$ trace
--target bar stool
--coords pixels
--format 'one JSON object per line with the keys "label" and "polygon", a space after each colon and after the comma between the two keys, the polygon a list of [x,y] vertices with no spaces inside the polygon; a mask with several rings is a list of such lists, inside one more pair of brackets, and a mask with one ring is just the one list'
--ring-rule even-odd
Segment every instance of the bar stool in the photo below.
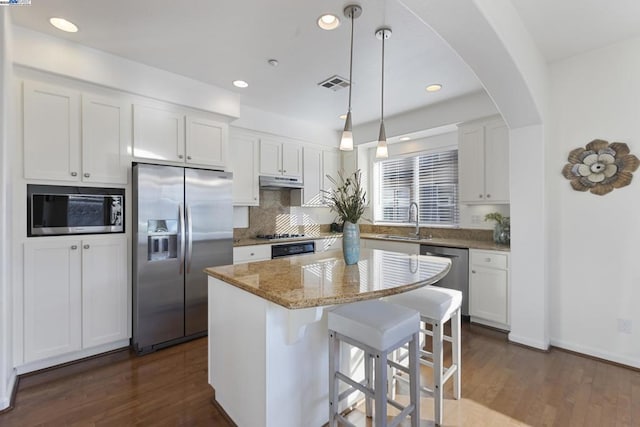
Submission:
{"label": "bar stool", "polygon": [[[366,416],[372,417],[371,399],[373,398],[375,407],[374,425],[378,427],[387,426],[387,403],[401,411],[388,425],[395,426],[407,416],[411,415],[411,427],[419,427],[419,380],[418,345],[420,326],[420,317],[418,312],[408,308],[378,300],[369,300],[339,306],[328,312],[329,346],[329,427],[336,426],[338,420],[347,425],[352,425],[339,412],[339,402],[356,390],[365,393]],[[409,368],[397,363],[393,363],[394,369],[399,369],[409,375],[410,387],[410,402],[406,407],[387,397],[387,379],[388,355],[403,345],[408,345]],[[365,380],[360,383],[340,372],[340,342],[345,342],[364,351]],[[339,394],[339,384],[341,380],[350,386]],[[372,358],[375,366],[374,383],[372,385]]]}
{"label": "bar stool", "polygon": [[[420,364],[433,368],[433,390],[422,385],[421,390],[432,393],[434,397],[434,406],[435,424],[442,425],[443,401],[443,386],[449,379],[453,378],[454,399],[461,399],[461,336],[460,329],[461,315],[462,293],[456,290],[429,286],[412,291],[387,297],[384,300],[420,311],[421,321],[432,326],[432,331],[425,328],[420,331],[426,342],[427,336],[432,336],[432,352],[428,352],[423,349],[420,350]],[[452,364],[445,369],[443,365],[444,341],[452,342]],[[391,367],[388,377],[389,391],[392,398],[394,398],[396,379],[406,380],[397,374]],[[451,319],[451,336],[444,335],[444,324]],[[400,362],[406,358],[406,354],[400,355],[396,354],[391,356],[395,362]]]}

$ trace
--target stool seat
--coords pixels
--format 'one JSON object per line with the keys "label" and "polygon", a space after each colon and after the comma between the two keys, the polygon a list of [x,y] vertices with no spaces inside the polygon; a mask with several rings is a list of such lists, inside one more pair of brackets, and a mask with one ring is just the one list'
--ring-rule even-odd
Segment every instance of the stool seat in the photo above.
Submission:
{"label": "stool seat", "polygon": [[437,320],[444,319],[449,319],[455,311],[459,309],[462,303],[462,293],[456,290],[436,287],[423,287],[418,289],[388,297],[384,299],[389,302],[413,309],[418,311],[422,317],[426,317]]}
{"label": "stool seat", "polygon": [[417,332],[419,328],[420,316],[416,310],[398,305],[377,300],[370,300],[342,305],[329,311],[328,318],[328,328],[348,337],[352,337],[374,349],[384,351],[390,348],[401,340]]}

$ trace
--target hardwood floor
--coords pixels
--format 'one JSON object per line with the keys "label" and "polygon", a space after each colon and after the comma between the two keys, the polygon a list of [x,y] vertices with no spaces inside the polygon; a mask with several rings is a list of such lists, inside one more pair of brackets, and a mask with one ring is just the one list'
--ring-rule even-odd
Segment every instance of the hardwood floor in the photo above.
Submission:
{"label": "hardwood floor", "polygon": [[[445,426],[599,426],[640,426],[640,372],[553,349],[548,354],[508,343],[504,334],[475,325],[463,324],[462,400],[453,401],[451,383],[445,385]],[[206,339],[200,339],[141,357],[126,351],[26,377],[21,379],[14,409],[0,416],[0,426],[83,426],[87,425],[106,426],[148,425],[173,426],[230,426],[223,416],[211,403],[212,391],[207,382],[207,359]],[[422,426],[432,426],[432,399],[422,397]],[[360,427],[371,424],[358,408],[349,414],[349,419]],[[406,392],[399,386],[400,401]]]}

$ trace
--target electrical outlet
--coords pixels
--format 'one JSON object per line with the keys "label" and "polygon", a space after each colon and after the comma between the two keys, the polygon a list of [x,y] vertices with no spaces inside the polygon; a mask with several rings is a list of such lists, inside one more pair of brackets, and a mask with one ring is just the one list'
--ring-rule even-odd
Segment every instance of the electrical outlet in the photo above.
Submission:
{"label": "electrical outlet", "polygon": [[622,333],[631,334],[632,332],[632,320],[630,319],[619,318],[617,319],[618,325],[618,332]]}

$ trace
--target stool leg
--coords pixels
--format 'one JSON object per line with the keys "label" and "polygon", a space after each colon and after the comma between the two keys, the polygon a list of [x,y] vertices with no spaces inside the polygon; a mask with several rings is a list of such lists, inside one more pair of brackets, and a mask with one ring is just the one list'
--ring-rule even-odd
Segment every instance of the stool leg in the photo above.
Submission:
{"label": "stool leg", "polygon": [[387,352],[379,354],[376,354],[375,367],[375,408],[374,427],[385,427],[387,423]]}
{"label": "stool leg", "polygon": [[[395,399],[396,391],[396,377],[397,371],[393,366],[388,366],[387,374],[388,376],[387,385],[387,389],[388,395],[390,399]],[[396,349],[390,353],[390,360],[396,362],[399,360],[399,354],[400,350]]]}
{"label": "stool leg", "polygon": [[[365,378],[367,387],[370,388],[372,387],[372,355],[365,351],[364,356]],[[371,400],[372,400],[370,396],[365,396],[365,406],[366,410],[365,412],[367,417],[372,418],[372,404]]]}
{"label": "stool leg", "polygon": [[329,331],[329,353],[328,351],[329,360],[329,427],[337,427],[336,415],[338,412],[339,401],[338,403],[338,387],[339,383],[336,378],[336,374],[340,368],[340,342],[335,335],[335,331]]}
{"label": "stool leg", "polygon": [[442,383],[443,349],[443,326],[441,321],[437,321],[433,323],[433,335],[432,339],[433,357],[434,400],[435,424],[440,426],[442,423],[443,401]]}
{"label": "stool leg", "polygon": [[419,348],[420,333],[415,333],[409,344],[409,358],[410,380],[410,404],[414,404],[414,409],[411,415],[411,427],[418,427],[420,423],[420,377]]}
{"label": "stool leg", "polygon": [[454,398],[459,400],[461,397],[461,311],[459,308],[452,318],[452,363],[456,365],[456,369],[453,375]]}

